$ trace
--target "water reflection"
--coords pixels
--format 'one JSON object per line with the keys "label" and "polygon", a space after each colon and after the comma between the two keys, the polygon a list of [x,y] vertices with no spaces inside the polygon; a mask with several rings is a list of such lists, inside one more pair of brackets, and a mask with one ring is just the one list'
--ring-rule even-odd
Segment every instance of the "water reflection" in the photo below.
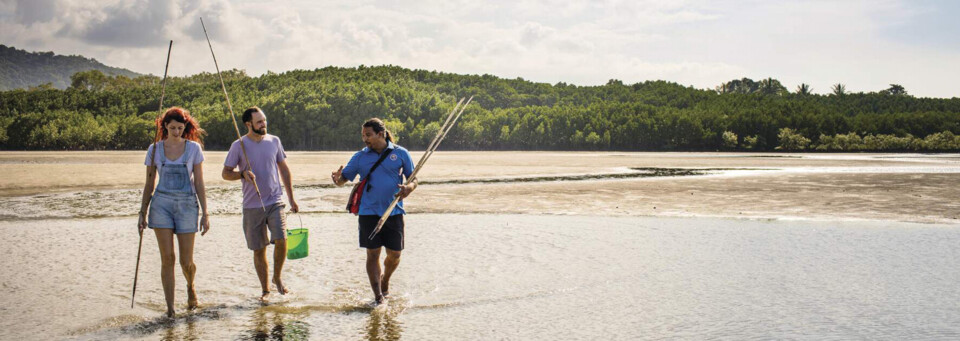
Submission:
{"label": "water reflection", "polygon": [[189,317],[185,319],[182,331],[176,323],[171,322],[164,331],[161,340],[166,341],[195,340],[200,340],[200,333],[197,327],[199,320]]}
{"label": "water reflection", "polygon": [[394,314],[392,314],[386,309],[373,309],[370,313],[366,328],[367,335],[366,336],[367,340],[398,340],[401,338],[402,330],[401,324],[396,321]]}
{"label": "water reflection", "polygon": [[178,315],[178,317],[172,319],[162,316],[125,326],[122,326],[114,330],[107,328],[101,330],[106,333],[116,332],[142,337],[156,333],[163,340],[195,340],[202,339],[203,330],[198,328],[198,325],[205,320],[213,320],[223,318],[222,314],[223,306],[212,306],[207,308]]}
{"label": "water reflection", "polygon": [[[243,338],[245,340],[308,340],[310,336],[309,325],[303,322],[295,315],[283,314],[279,312],[270,312],[263,309],[256,309],[252,315],[253,329],[250,330],[248,335]],[[284,317],[287,317],[286,322]]]}

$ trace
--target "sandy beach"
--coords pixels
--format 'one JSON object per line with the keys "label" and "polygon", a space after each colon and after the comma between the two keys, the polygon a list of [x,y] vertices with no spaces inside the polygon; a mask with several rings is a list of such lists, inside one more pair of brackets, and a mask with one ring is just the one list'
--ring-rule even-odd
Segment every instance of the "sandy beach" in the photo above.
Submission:
{"label": "sandy beach", "polygon": [[255,301],[260,289],[240,229],[239,184],[219,180],[223,153],[208,152],[206,173],[213,230],[198,239],[195,254],[201,310],[186,313],[183,278],[177,278],[178,318],[165,321],[156,239],[147,230],[135,308],[129,306],[137,239],[134,227],[144,172],[141,152],[2,152],[0,170],[9,175],[0,180],[0,237],[11,249],[0,271],[0,326],[8,339],[296,339],[378,340],[419,339],[650,339],[673,338],[849,339],[960,338],[958,230],[960,159],[959,155],[838,154],[437,152],[422,174],[423,185],[407,201],[407,249],[393,285],[395,296],[386,308],[371,309],[362,251],[357,246],[356,218],[341,211],[349,189],[329,185],[329,172],[347,160],[350,153],[289,152],[301,214],[287,216],[291,227],[310,228],[310,257],[288,261],[285,282],[295,293],[264,306]]}
{"label": "sandy beach", "polygon": [[[637,216],[687,216],[813,219],[859,219],[915,222],[960,223],[960,157],[956,154],[929,155],[911,154],[748,154],[726,153],[590,153],[568,152],[437,152],[420,175],[423,186],[405,202],[410,213],[458,213],[591,214]],[[34,219],[56,217],[90,217],[134,215],[144,175],[143,152],[0,152],[0,172],[9,175],[0,179],[0,219]],[[339,213],[350,187],[333,188],[328,174],[349,159],[351,152],[290,152],[288,156],[299,204],[307,213]],[[239,196],[239,184],[225,182],[220,176],[224,152],[207,152],[204,172],[213,213],[239,213],[234,202]],[[701,170],[697,175],[675,176],[642,176],[646,169]]]}

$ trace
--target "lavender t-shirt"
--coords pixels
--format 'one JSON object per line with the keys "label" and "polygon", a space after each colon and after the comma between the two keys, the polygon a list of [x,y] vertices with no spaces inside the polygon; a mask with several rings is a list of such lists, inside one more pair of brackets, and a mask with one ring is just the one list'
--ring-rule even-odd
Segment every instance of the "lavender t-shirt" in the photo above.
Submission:
{"label": "lavender t-shirt", "polygon": [[[263,205],[267,206],[281,201],[282,192],[278,169],[278,163],[285,160],[286,156],[280,140],[277,136],[268,134],[259,142],[254,141],[246,136],[243,137],[243,145],[250,160],[250,165],[255,176],[257,185],[261,192]],[[239,139],[233,142],[224,162],[224,166],[231,168],[240,167],[240,171],[246,171],[247,164],[243,157]],[[243,208],[260,208],[261,204],[253,185],[245,180],[241,180],[243,193]]]}
{"label": "lavender t-shirt", "polygon": [[[186,164],[187,170],[190,177],[190,183],[194,193],[196,192],[193,169],[195,165],[202,163],[205,159],[203,154],[202,147],[199,143],[187,140],[183,154],[176,160],[166,160],[166,164]],[[147,166],[157,166],[157,174],[159,174],[163,167],[165,155],[164,146],[164,141],[161,141],[156,152],[153,152],[153,149],[156,144],[151,144],[148,148],[144,163]],[[149,160],[152,153],[154,160]]]}

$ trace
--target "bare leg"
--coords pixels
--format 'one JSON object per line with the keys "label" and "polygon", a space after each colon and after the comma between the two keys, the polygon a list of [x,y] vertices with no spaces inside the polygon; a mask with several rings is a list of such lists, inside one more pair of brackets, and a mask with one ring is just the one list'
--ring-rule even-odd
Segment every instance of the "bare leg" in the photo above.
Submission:
{"label": "bare leg", "polygon": [[196,266],[193,259],[194,243],[196,233],[188,233],[186,234],[176,234],[180,256],[180,264],[187,283],[188,301],[188,309],[195,309],[198,305],[198,301],[195,289],[194,282],[196,271]]}
{"label": "bare leg", "polygon": [[154,231],[157,238],[161,259],[161,277],[163,289],[167,307],[166,315],[169,317],[175,317],[174,303],[175,299],[175,275],[176,255],[174,251],[173,233],[173,229],[155,228]]}
{"label": "bare leg", "polygon": [[381,289],[381,268],[379,260],[381,248],[377,248],[375,249],[367,249],[366,269],[372,290],[375,296],[376,303],[383,303],[383,295]]}
{"label": "bare leg", "polygon": [[269,294],[270,289],[267,280],[268,267],[266,255],[266,247],[254,251],[253,255],[253,259],[256,271],[261,285],[262,293],[261,300],[265,300]]}
{"label": "bare leg", "polygon": [[277,288],[278,291],[282,296],[290,292],[283,284],[281,277],[282,270],[286,257],[287,249],[286,240],[275,240],[274,257],[274,266],[273,281]]}
{"label": "bare leg", "polygon": [[389,282],[392,275],[397,268],[400,262],[401,255],[401,251],[395,251],[388,248],[386,250],[386,257],[384,261],[384,265],[385,269],[384,274],[381,281],[380,287],[384,296],[388,296],[389,290]]}

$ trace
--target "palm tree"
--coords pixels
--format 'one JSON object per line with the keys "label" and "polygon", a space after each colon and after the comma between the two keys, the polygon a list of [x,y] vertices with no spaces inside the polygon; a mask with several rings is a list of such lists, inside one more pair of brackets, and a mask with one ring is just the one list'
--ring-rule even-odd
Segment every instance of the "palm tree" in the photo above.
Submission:
{"label": "palm tree", "polygon": [[890,84],[890,88],[889,88],[881,92],[884,93],[892,95],[907,95],[907,92],[904,87],[898,84]]}
{"label": "palm tree", "polygon": [[797,88],[797,94],[804,95],[810,95],[812,92],[812,87],[809,85],[805,83],[801,83]]}
{"label": "palm tree", "polygon": [[742,79],[735,79],[728,82],[724,83],[717,87],[716,86],[716,91],[721,94],[737,93],[742,94],[747,94],[757,92],[759,86],[759,82],[755,82],[747,77]]}
{"label": "palm tree", "polygon": [[838,83],[832,86],[832,91],[834,95],[839,96],[843,96],[847,94],[846,90],[845,85],[841,84],[842,83]]}
{"label": "palm tree", "polygon": [[760,80],[758,92],[767,95],[779,95],[787,92],[787,90],[778,80],[771,78]]}

